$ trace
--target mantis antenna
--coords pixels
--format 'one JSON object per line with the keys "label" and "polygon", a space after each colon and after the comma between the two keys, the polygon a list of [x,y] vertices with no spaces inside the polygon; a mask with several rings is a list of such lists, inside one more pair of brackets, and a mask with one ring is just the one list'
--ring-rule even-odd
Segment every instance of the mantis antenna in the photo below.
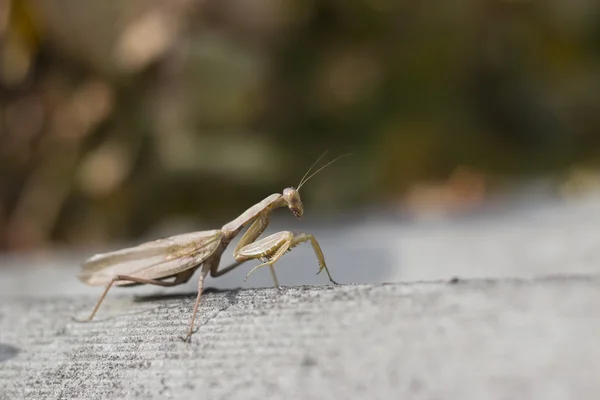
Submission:
{"label": "mantis antenna", "polygon": [[320,155],[317,159],[306,172],[300,181],[298,185],[298,188],[303,185],[304,180],[306,177],[319,161],[327,154],[328,150],[325,151],[325,152]]}
{"label": "mantis antenna", "polygon": [[318,173],[330,165],[342,158],[351,155],[351,153],[344,154],[340,156],[329,162],[317,170],[313,173],[306,177],[312,169],[323,157],[327,152],[326,150],[309,169],[300,182],[297,189],[295,189],[299,191],[302,186],[309,180]]}

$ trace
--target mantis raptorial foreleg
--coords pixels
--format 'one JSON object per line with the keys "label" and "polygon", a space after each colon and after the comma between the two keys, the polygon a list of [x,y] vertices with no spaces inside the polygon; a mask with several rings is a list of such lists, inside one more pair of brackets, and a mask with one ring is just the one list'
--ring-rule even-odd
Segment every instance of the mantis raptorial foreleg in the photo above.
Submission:
{"label": "mantis raptorial foreleg", "polygon": [[247,275],[245,280],[257,269],[267,265],[271,268],[284,254],[301,243],[310,241],[319,263],[319,273],[323,270],[325,270],[331,282],[337,284],[333,279],[326,265],[323,253],[317,241],[313,235],[305,233],[294,234],[288,231],[279,232],[247,245],[236,251],[236,259],[255,259],[268,260],[253,268]]}
{"label": "mantis raptorial foreleg", "polygon": [[[259,215],[257,219],[255,220],[244,234],[238,243],[234,251],[234,258],[240,263],[257,257],[247,257],[239,252],[244,248],[255,242],[255,241],[265,230],[268,226],[269,222],[269,215],[265,213]],[[269,265],[273,281],[275,287],[279,288],[279,284],[273,265]]]}

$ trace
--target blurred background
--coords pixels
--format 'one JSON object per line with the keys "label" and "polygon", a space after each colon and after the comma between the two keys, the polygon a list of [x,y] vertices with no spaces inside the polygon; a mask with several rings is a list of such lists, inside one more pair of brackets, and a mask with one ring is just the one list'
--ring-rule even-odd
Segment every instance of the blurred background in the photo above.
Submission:
{"label": "blurred background", "polygon": [[[112,243],[138,241],[191,230],[217,228],[263,198],[296,183],[318,156],[329,149],[326,160],[346,152],[353,154],[328,168],[302,188],[306,220],[319,224],[362,224],[366,215],[393,215],[404,221],[461,217],[486,210],[499,199],[526,198],[534,209],[547,199],[577,199],[600,187],[600,3],[593,0],[457,0],[444,2],[368,0],[140,0],[91,2],[76,0],[6,0],[0,3],[0,251],[10,253],[66,249],[108,248]],[[340,249],[352,242],[339,242]]]}

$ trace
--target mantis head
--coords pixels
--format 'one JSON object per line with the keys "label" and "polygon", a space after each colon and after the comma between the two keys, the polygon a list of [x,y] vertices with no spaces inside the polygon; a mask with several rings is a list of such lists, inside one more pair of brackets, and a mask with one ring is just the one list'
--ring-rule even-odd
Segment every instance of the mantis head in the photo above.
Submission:
{"label": "mantis head", "polygon": [[345,154],[336,158],[325,165],[307,177],[307,176],[314,167],[321,159],[327,152],[325,152],[320,156],[304,175],[299,184],[297,189],[292,187],[285,188],[282,194],[283,200],[288,207],[292,212],[296,218],[301,219],[303,214],[303,204],[300,195],[299,191],[302,186],[310,179],[315,175],[328,166],[342,158],[351,154]]}
{"label": "mantis head", "polygon": [[298,190],[292,187],[290,187],[283,190],[282,196],[285,202],[289,208],[296,218],[301,219],[303,214],[303,204]]}

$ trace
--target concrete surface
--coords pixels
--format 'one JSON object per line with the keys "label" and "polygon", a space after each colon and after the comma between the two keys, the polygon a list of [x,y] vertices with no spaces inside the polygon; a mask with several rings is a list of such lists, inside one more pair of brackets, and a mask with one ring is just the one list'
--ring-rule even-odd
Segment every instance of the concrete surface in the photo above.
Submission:
{"label": "concrete surface", "polygon": [[11,298],[0,303],[0,399],[46,398],[311,399],[597,399],[600,392],[600,295],[600,277],[552,277],[529,280],[479,280],[401,284],[242,290],[207,293],[201,306],[201,327],[189,345],[177,339],[188,323],[194,294],[133,300],[130,296],[114,296],[101,311],[97,322],[79,324],[70,318],[88,313],[95,297]]}

